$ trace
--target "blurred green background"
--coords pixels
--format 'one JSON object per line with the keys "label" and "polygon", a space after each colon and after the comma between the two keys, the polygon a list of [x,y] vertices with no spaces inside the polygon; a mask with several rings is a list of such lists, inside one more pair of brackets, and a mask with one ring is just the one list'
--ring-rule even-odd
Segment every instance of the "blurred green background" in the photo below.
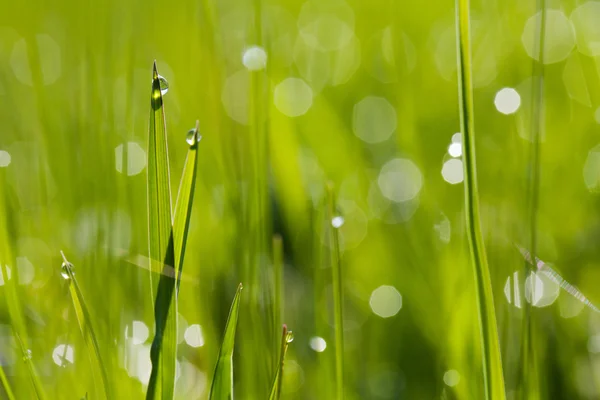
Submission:
{"label": "blurred green background", "polygon": [[[187,148],[184,136],[198,118],[202,136],[196,193],[180,297],[177,399],[206,399],[231,299],[240,280],[246,284],[234,358],[237,399],[265,399],[273,372],[279,335],[268,312],[273,296],[271,235],[281,233],[285,249],[284,321],[296,336],[287,355],[282,396],[287,399],[330,399],[334,393],[332,293],[323,204],[325,182],[334,182],[339,205],[344,287],[345,385],[347,399],[483,399],[482,372],[472,269],[465,239],[461,151],[458,114],[454,10],[453,1],[408,2],[375,0],[235,0],[90,2],[33,0],[3,3],[0,18],[0,177],[2,239],[12,255],[4,261],[12,274],[0,274],[0,363],[20,400],[35,396],[12,330],[4,284],[15,278],[31,346],[31,358],[51,399],[78,399],[93,389],[92,372],[65,283],[60,274],[61,249],[75,266],[77,277],[92,313],[113,389],[119,398],[143,398],[150,373],[149,349],[154,325],[147,267],[146,150],[152,61],[170,84],[165,101],[173,191],[177,187]],[[532,333],[542,399],[600,399],[600,317],[544,277],[537,278],[534,299],[524,291],[525,265],[514,244],[528,246],[527,178],[530,167],[531,92],[536,20],[535,1],[472,1],[476,138],[483,229],[489,258],[508,398],[518,389],[524,303],[533,300]],[[600,78],[600,1],[550,1],[545,42],[543,133],[537,253],[593,301],[600,301]]]}

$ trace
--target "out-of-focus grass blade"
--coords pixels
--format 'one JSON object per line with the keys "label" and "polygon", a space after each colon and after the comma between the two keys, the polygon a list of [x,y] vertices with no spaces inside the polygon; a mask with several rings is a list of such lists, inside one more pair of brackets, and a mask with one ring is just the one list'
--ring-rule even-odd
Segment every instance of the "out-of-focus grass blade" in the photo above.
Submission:
{"label": "out-of-focus grass blade", "polygon": [[490,275],[480,224],[475,151],[474,113],[473,100],[472,71],[469,0],[456,0],[457,51],[459,106],[460,125],[463,139],[463,158],[465,198],[465,202],[467,233],[476,285],[476,292],[482,350],[485,399],[501,400],[506,398],[501,357],[497,328]]}
{"label": "out-of-focus grass blade", "polygon": [[274,320],[276,329],[280,327],[282,323],[283,311],[282,297],[283,283],[283,268],[284,263],[283,256],[283,246],[282,237],[279,235],[273,235],[273,259],[274,281],[274,290],[273,313]]}
{"label": "out-of-focus grass blade", "polygon": [[595,312],[600,312],[600,309],[595,305],[576,287],[564,279],[556,270],[551,267],[552,266],[536,257],[534,262],[530,252],[523,247],[517,246],[517,247],[527,262],[535,266],[537,270],[545,275],[576,299]]}
{"label": "out-of-focus grass blade", "polygon": [[[43,400],[47,398],[44,390],[34,365],[32,361],[32,357],[28,341],[27,331],[19,297],[17,291],[17,276],[9,277],[8,265],[12,264],[16,270],[16,260],[13,255],[14,244],[10,240],[16,236],[11,233],[9,218],[8,217],[0,219],[0,269],[4,282],[5,298],[11,326],[18,343],[20,351],[27,366],[29,376],[38,399]],[[11,215],[5,201],[4,193],[0,192],[0,211],[6,216]],[[7,383],[3,383],[7,390],[7,395],[14,395]],[[0,189],[5,183],[2,176],[0,176]]]}
{"label": "out-of-focus grass blade", "polygon": [[104,364],[102,360],[97,339],[94,331],[90,314],[80,288],[75,277],[73,265],[67,259],[61,250],[63,261],[61,268],[61,275],[68,281],[69,291],[80,329],[85,341],[97,388],[103,398],[111,398],[110,393],[109,382]]}
{"label": "out-of-focus grass blade", "polygon": [[[151,263],[160,263],[159,269],[168,269],[175,265],[173,242],[170,178],[166,128],[160,77],[154,62],[152,83],[148,149],[148,179],[147,183],[148,195],[149,251]],[[165,399],[172,400],[175,386],[177,321],[176,313],[169,312],[176,285],[176,278],[163,274],[160,278],[154,304],[155,326],[155,333],[150,352],[152,369],[146,395],[147,399]],[[150,272],[152,289],[152,272]],[[151,271],[156,268],[150,266]]]}
{"label": "out-of-focus grass blade", "polygon": [[288,331],[287,327],[284,323],[281,342],[281,346],[279,356],[279,360],[269,399],[270,400],[279,400],[280,396],[283,379],[284,361],[288,346],[293,340],[293,335],[292,331]]}
{"label": "out-of-focus grass blade", "polygon": [[4,371],[0,365],[0,380],[7,396],[8,400],[15,400],[15,398],[11,388],[9,384]]}
{"label": "out-of-focus grass blade", "polygon": [[174,255],[177,278],[177,291],[179,290],[182,274],[183,262],[186,246],[187,237],[193,201],[197,168],[198,152],[198,143],[201,138],[198,130],[200,121],[196,121],[195,128],[188,133],[187,139],[189,147],[179,187],[175,209],[175,213],[173,229],[174,247]]}
{"label": "out-of-focus grass blade", "polygon": [[328,219],[327,224],[327,231],[329,232],[330,254],[330,264],[333,276],[332,282],[333,286],[334,318],[335,324],[334,328],[335,336],[335,354],[337,399],[343,399],[344,395],[344,360],[343,337],[343,296],[342,283],[341,262],[338,227],[333,224],[334,218],[336,216],[336,202],[333,185],[330,182],[327,186],[328,204],[327,203],[328,210],[326,214]]}
{"label": "out-of-focus grass blade", "polygon": [[218,400],[233,399],[233,365],[232,361],[240,302],[240,298],[243,287],[240,282],[232,303],[225,329],[224,337],[221,346],[212,381],[209,397],[210,400]]}

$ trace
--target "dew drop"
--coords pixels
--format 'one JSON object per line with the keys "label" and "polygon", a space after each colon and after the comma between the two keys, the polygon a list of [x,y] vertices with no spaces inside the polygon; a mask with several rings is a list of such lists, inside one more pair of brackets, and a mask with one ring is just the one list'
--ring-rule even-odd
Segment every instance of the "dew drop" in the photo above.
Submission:
{"label": "dew drop", "polygon": [[163,96],[167,93],[169,89],[169,85],[167,79],[160,75],[158,75],[159,82],[161,93]]}
{"label": "dew drop", "polygon": [[32,359],[32,351],[29,349],[28,349],[24,351],[23,357],[23,361],[28,361]]}
{"label": "dew drop", "polygon": [[67,262],[63,262],[61,266],[61,275],[65,280],[69,280],[70,279],[70,275],[69,272],[74,275],[75,274],[73,265]]}
{"label": "dew drop", "polygon": [[286,343],[290,343],[293,342],[294,338],[294,335],[292,331],[288,331],[286,335]]}
{"label": "dew drop", "polygon": [[332,219],[331,223],[334,228],[338,228],[342,227],[345,221],[344,217],[340,216],[334,216]]}
{"label": "dew drop", "polygon": [[202,137],[199,133],[196,135],[196,129],[194,128],[193,128],[189,130],[186,135],[186,141],[190,146],[194,145],[194,137],[196,136],[196,143],[201,142],[199,141],[203,138]]}

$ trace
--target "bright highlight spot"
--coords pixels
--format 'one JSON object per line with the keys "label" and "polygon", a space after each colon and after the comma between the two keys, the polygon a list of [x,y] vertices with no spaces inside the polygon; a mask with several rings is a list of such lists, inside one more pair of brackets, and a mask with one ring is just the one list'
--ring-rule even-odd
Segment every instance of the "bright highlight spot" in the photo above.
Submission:
{"label": "bright highlight spot", "polygon": [[145,343],[149,336],[149,330],[144,322],[135,320],[131,325],[131,332],[129,332],[130,328],[130,325],[127,325],[125,329],[125,338],[132,337],[132,342],[136,345]]}
{"label": "bright highlight spot", "polygon": [[316,352],[322,352],[326,349],[327,345],[326,341],[321,337],[316,336],[311,338],[309,344],[312,350]]}
{"label": "bright highlight spot", "polygon": [[459,159],[450,159],[444,163],[442,169],[442,173],[443,179],[447,182],[451,184],[457,184],[463,182],[464,177],[463,176],[463,162]]}
{"label": "bright highlight spot", "polygon": [[335,228],[340,228],[344,223],[344,217],[340,216],[336,216],[332,218],[332,226]]}
{"label": "bright highlight spot", "polygon": [[460,381],[460,375],[457,371],[452,369],[445,372],[443,378],[444,383],[449,386],[452,387],[456,386]]}
{"label": "bright highlight spot", "polygon": [[452,142],[448,148],[448,154],[453,157],[460,157],[462,154],[462,143],[458,142]]}
{"label": "bright highlight spot", "polygon": [[187,344],[192,347],[196,348],[204,346],[204,339],[201,327],[199,324],[191,324],[185,331],[184,337]]}
{"label": "bright highlight spot", "polygon": [[133,176],[142,172],[146,166],[147,161],[146,154],[142,147],[135,142],[127,142],[126,154],[124,154],[124,144],[118,145],[115,149],[115,156],[116,170],[121,173],[123,173],[123,166],[126,165],[126,174],[129,176]]}
{"label": "bright highlight spot", "polygon": [[74,360],[74,350],[72,346],[65,344],[59,344],[53,351],[52,357],[55,364],[61,367],[65,367],[69,364],[73,364]]}
{"label": "bright highlight spot", "polygon": [[499,112],[507,115],[515,113],[519,108],[521,104],[521,98],[519,94],[515,89],[511,88],[503,88],[497,92],[495,97],[494,102],[496,108]]}
{"label": "bright highlight spot", "polygon": [[369,304],[373,312],[377,315],[383,318],[388,318],[397,314],[402,307],[402,296],[395,287],[387,285],[382,285],[373,291],[370,297]]}
{"label": "bright highlight spot", "polygon": [[277,85],[274,92],[274,100],[276,108],[285,115],[291,117],[297,117],[306,113],[312,105],[313,99],[313,94],[311,89],[302,79],[296,78],[287,78]]}
{"label": "bright highlight spot", "polygon": [[559,294],[560,286],[546,274],[543,272],[537,272],[539,273],[532,272],[527,278],[525,282],[525,296],[526,300],[536,307],[545,307],[551,305],[558,298]]}
{"label": "bright highlight spot", "polygon": [[382,194],[387,198],[395,202],[403,202],[408,201],[416,197],[422,188],[422,174],[418,167],[409,159],[397,158],[389,161],[382,167],[378,179],[378,184]]}
{"label": "bright highlight spot", "polygon": [[242,59],[243,64],[248,70],[253,71],[263,70],[266,66],[267,60],[267,55],[265,51],[262,47],[258,46],[251,46],[245,50]]}
{"label": "bright highlight spot", "polygon": [[381,97],[367,96],[354,106],[353,117],[353,128],[354,134],[362,140],[368,143],[379,143],[391,137],[397,126],[397,116],[394,108],[387,99]]}
{"label": "bright highlight spot", "polygon": [[11,162],[11,155],[7,151],[1,150],[0,151],[0,167],[7,167]]}

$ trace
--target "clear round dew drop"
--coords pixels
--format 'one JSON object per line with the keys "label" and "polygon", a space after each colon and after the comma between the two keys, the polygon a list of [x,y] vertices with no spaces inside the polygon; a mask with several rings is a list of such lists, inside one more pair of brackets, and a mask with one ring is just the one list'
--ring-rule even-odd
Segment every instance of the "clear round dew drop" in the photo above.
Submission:
{"label": "clear round dew drop", "polygon": [[286,335],[286,342],[289,343],[293,342],[294,338],[294,335],[292,331],[288,331]]}
{"label": "clear round dew drop", "polygon": [[194,137],[196,136],[196,143],[200,142],[202,138],[203,137],[199,134],[196,135],[196,129],[194,128],[193,128],[189,130],[186,135],[186,141],[190,146],[194,145]]}
{"label": "clear round dew drop", "polygon": [[65,262],[63,262],[61,266],[61,275],[65,280],[69,280],[70,279],[69,270],[74,276],[74,268],[72,264]]}
{"label": "clear round dew drop", "polygon": [[23,356],[23,361],[28,361],[32,359],[32,351],[29,349],[28,349],[24,351]]}
{"label": "clear round dew drop", "polygon": [[169,85],[167,79],[160,75],[158,75],[158,77],[161,93],[163,96],[167,93],[169,89]]}

